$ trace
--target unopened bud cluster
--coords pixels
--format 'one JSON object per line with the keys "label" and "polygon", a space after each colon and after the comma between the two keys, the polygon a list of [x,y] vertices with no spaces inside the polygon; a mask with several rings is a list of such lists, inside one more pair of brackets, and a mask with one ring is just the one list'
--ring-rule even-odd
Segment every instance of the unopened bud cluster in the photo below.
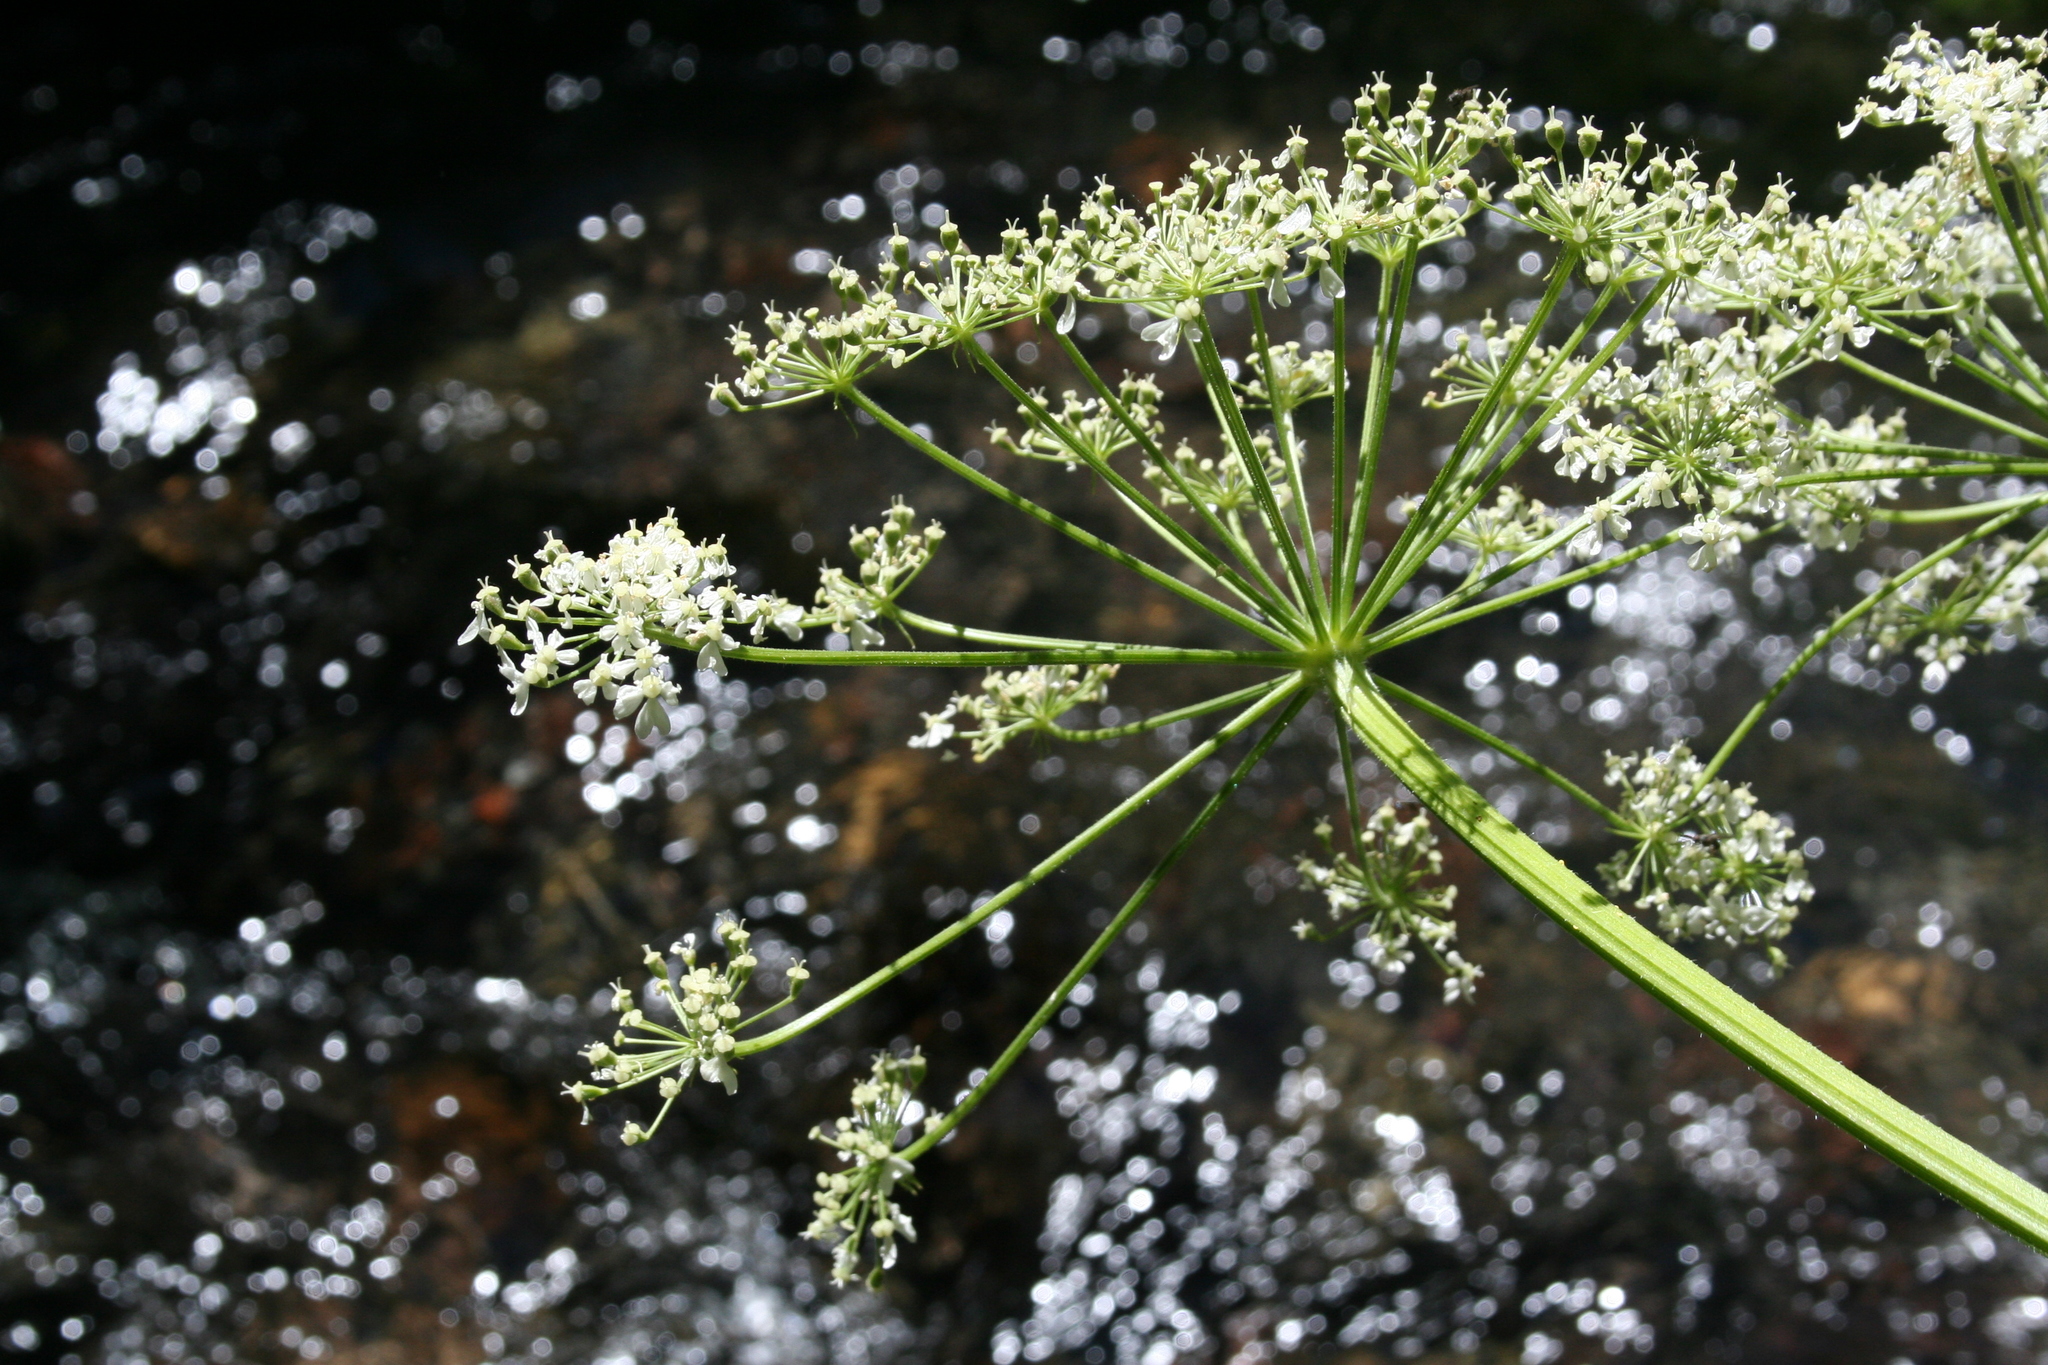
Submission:
{"label": "unopened bud cluster", "polygon": [[[651,972],[650,990],[674,1024],[650,1016],[624,984],[614,986],[612,1008],[621,1015],[611,1043],[595,1042],[583,1054],[593,1069],[593,1082],[569,1085],[566,1093],[583,1104],[657,1078],[663,1104],[652,1124],[626,1123],[622,1140],[630,1146],[645,1141],[657,1128],[685,1084],[696,1077],[734,1093],[739,1079],[732,1060],[742,1011],[738,1000],[759,962],[749,948],[750,934],[728,915],[719,919],[715,931],[729,958],[722,964],[700,966],[694,933],[671,946],[675,967],[660,952],[647,948],[643,960]],[[785,971],[785,1005],[795,999],[809,975],[801,961],[792,961]]]}

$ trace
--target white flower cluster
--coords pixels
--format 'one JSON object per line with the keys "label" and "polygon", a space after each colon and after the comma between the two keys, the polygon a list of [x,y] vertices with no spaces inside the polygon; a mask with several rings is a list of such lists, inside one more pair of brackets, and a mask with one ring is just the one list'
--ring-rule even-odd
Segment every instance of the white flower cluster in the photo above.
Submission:
{"label": "white flower cluster", "polygon": [[880,526],[852,530],[848,545],[858,562],[857,577],[829,565],[821,569],[817,599],[819,611],[803,619],[803,626],[828,625],[846,634],[854,650],[874,649],[883,643],[883,636],[873,623],[877,616],[885,614],[927,565],[945,535],[940,523],[929,521],[921,531],[914,530],[915,511],[899,497],[894,499]]}
{"label": "white flower cluster", "polygon": [[[818,1173],[815,1200],[816,1214],[805,1236],[821,1242],[834,1243],[832,1276],[835,1284],[846,1284],[857,1274],[865,1238],[873,1239],[875,1264],[868,1277],[870,1287],[878,1286],[882,1272],[896,1263],[898,1238],[915,1241],[913,1223],[894,1198],[899,1190],[915,1192],[917,1185],[912,1164],[896,1152],[917,1121],[922,1107],[911,1096],[925,1074],[925,1061],[915,1049],[906,1058],[877,1054],[869,1079],[856,1083],[852,1094],[853,1116],[836,1122],[831,1132],[815,1127],[810,1135],[837,1150],[846,1169]],[[940,1120],[935,1113],[924,1120],[928,1129]]]}
{"label": "white flower cluster", "polygon": [[1480,504],[1450,532],[1450,541],[1473,552],[1472,576],[1478,577],[1500,560],[1508,560],[1549,540],[1559,528],[1559,517],[1541,501],[1528,497],[1515,485],[1503,485],[1492,504]]}
{"label": "white flower cluster", "polygon": [[1020,405],[1018,413],[1025,425],[1021,436],[1014,436],[1000,424],[989,428],[991,444],[1018,456],[1061,463],[1072,469],[1085,459],[1092,464],[1106,462],[1110,456],[1137,443],[1134,426],[1156,444],[1164,430],[1157,417],[1162,393],[1152,375],[1126,375],[1119,387],[1118,400],[1124,411],[1122,416],[1098,398],[1064,392],[1060,409],[1052,410],[1041,392],[1032,394],[1044,416]]}
{"label": "white flower cluster", "polygon": [[1921,123],[1936,124],[1951,147],[1967,151],[1980,136],[1993,159],[2014,162],[2030,173],[2039,167],[2044,149],[2048,149],[2048,116],[2043,97],[2048,88],[2038,68],[2048,54],[2048,41],[2040,37],[2005,38],[1993,26],[1970,31],[1976,46],[1955,52],[1917,25],[1892,52],[1870,88],[1900,96],[1897,103],[1888,106],[1868,97],[1859,103],[1854,120],[1842,130],[1845,135],[1866,119],[1879,126]]}
{"label": "white flower cluster", "polygon": [[[1600,869],[1616,896],[1635,894],[1636,908],[1655,914],[1659,930],[1671,938],[1701,938],[1728,944],[1771,943],[1787,934],[1799,907],[1813,895],[1790,822],[1759,809],[1749,788],[1719,779],[1703,780],[1705,767],[1682,743],[1665,752],[1607,756],[1606,784],[1622,789],[1619,813],[1633,847],[1619,853]],[[1769,948],[1774,961],[1782,961],[1776,947]]]}
{"label": "white flower cluster", "polygon": [[2037,597],[2048,574],[2048,543],[2038,537],[2029,543],[2005,537],[1940,562],[1883,599],[1860,626],[1873,662],[1912,645],[1915,655],[1946,677],[1961,667],[1969,653],[1992,649],[2002,637],[2008,647],[2017,638],[2037,633],[2041,627]]}
{"label": "white flower cluster", "polygon": [[[1299,342],[1290,341],[1269,347],[1265,353],[1255,349],[1248,356],[1248,366],[1243,378],[1234,384],[1248,406],[1271,408],[1283,414],[1307,402],[1331,396],[1334,390],[1336,359],[1333,351],[1319,350],[1303,353]],[[1269,357],[1272,374],[1267,373]]]}
{"label": "white flower cluster", "polygon": [[1442,854],[1428,814],[1420,811],[1406,818],[1388,801],[1368,815],[1356,839],[1357,858],[1335,848],[1327,819],[1315,828],[1331,860],[1325,864],[1303,855],[1297,866],[1307,884],[1324,895],[1333,925],[1325,930],[1302,920],[1294,926],[1297,937],[1326,939],[1358,929],[1358,948],[1373,968],[1398,977],[1413,962],[1418,942],[1445,973],[1444,1002],[1473,998],[1481,969],[1463,959],[1454,946],[1457,925],[1450,917],[1457,887],[1427,884],[1442,874]]}
{"label": "white flower cluster", "polygon": [[1516,155],[1511,134],[1500,143],[1518,177],[1506,192],[1504,211],[1535,231],[1577,253],[1589,281],[1595,285],[1650,278],[1667,273],[1693,277],[1717,254],[1721,229],[1734,215],[1728,197],[1735,185],[1733,173],[1725,170],[1712,187],[1698,177],[1698,166],[1688,155],[1672,159],[1660,151],[1646,159],[1647,140],[1638,129],[1625,137],[1621,156],[1599,151],[1603,133],[1590,121],[1579,124],[1574,135],[1581,165],[1575,173],[1565,166],[1567,129],[1554,115],[1543,130],[1555,156],[1526,161]]}
{"label": "white flower cluster", "polygon": [[[595,1042],[582,1053],[593,1067],[594,1083],[571,1084],[565,1092],[586,1106],[591,1101],[660,1076],[658,1090],[664,1102],[653,1123],[643,1129],[636,1121],[626,1124],[621,1140],[633,1146],[651,1137],[684,1085],[695,1077],[723,1086],[730,1095],[739,1082],[731,1060],[741,1010],[737,1002],[758,961],[748,949],[750,934],[733,917],[721,916],[715,930],[729,957],[721,966],[699,966],[694,933],[669,948],[679,964],[674,980],[663,954],[646,948],[644,962],[653,974],[652,989],[676,1020],[676,1028],[649,1018],[624,984],[615,985],[612,1006],[622,1016],[611,1043]],[[788,992],[782,1003],[794,1001],[809,973],[799,960],[786,969]]]}
{"label": "white flower cluster", "polygon": [[1057,733],[1059,718],[1076,706],[1101,703],[1106,699],[1108,684],[1118,671],[1116,665],[1036,665],[1016,670],[990,670],[982,682],[980,694],[955,694],[939,713],[924,713],[925,733],[909,741],[910,747],[937,748],[961,733],[966,735],[976,762],[986,761],[1017,735],[1028,731]]}
{"label": "white flower cluster", "polygon": [[[481,640],[498,649],[517,715],[524,711],[533,689],[573,680],[580,701],[611,700],[616,719],[630,719],[641,738],[668,730],[667,706],[678,693],[662,646],[695,650],[699,668],[724,674],[723,652],[737,645],[728,628],[749,625],[757,641],[772,627],[794,639],[800,636],[804,615],[780,596],[743,594],[726,581],[733,573],[722,542],[696,543],[683,533],[672,513],[642,529],[636,525],[613,539],[608,550],[593,559],[550,536],[532,564],[513,560],[513,579],[533,595],[506,605],[495,585],[483,584],[474,601],[474,619],[460,640]],[[523,641],[512,627],[523,623],[527,632]]]}
{"label": "white flower cluster", "polygon": [[734,574],[722,542],[693,542],[671,515],[613,538],[608,550],[592,559],[550,536],[532,564],[513,561],[513,579],[532,595],[507,603],[496,585],[484,583],[473,602],[474,616],[460,642],[479,640],[496,648],[513,698],[513,715],[524,713],[532,690],[570,682],[582,702],[609,700],[616,719],[631,719],[641,739],[669,729],[668,706],[679,693],[664,647],[694,650],[698,669],[725,674],[724,653],[740,644],[731,629],[745,626],[756,643],[773,630],[793,641],[819,625],[844,632],[857,650],[877,647],[884,639],[873,621],[886,614],[926,566],[945,534],[936,520],[916,530],[914,510],[897,498],[878,526],[853,529],[848,543],[859,565],[852,575],[832,565],[821,569],[815,610],[806,612],[778,595],[741,593],[728,581]]}
{"label": "white flower cluster", "polygon": [[[1243,461],[1232,454],[1220,459],[1202,455],[1183,441],[1167,454],[1168,468],[1148,458],[1143,462],[1142,475],[1154,487],[1161,506],[1185,506],[1191,498],[1234,524],[1236,518],[1258,505],[1257,491]],[[1284,509],[1292,504],[1292,490],[1286,480],[1288,471],[1269,432],[1259,431],[1252,436],[1253,451],[1261,462],[1275,505]]]}
{"label": "white flower cluster", "polygon": [[[1143,331],[1167,359],[1198,326],[1203,298],[1263,287],[1277,306],[1289,302],[1288,282],[1310,278],[1334,294],[1344,289],[1334,262],[1344,251],[1363,250],[1389,260],[1460,233],[1486,196],[1466,167],[1486,146],[1512,143],[1515,134],[1504,100],[1469,98],[1447,119],[1432,112],[1436,88],[1425,83],[1408,109],[1395,112],[1383,81],[1357,100],[1357,119],[1344,137],[1345,169],[1333,185],[1327,170],[1306,163],[1307,140],[1296,135],[1270,164],[1254,156],[1194,161],[1178,186],[1154,185],[1142,209],[1121,202],[1104,181],[1066,225],[1048,205],[1037,217],[1037,233],[1012,225],[989,254],[971,252],[950,220],[939,227],[936,250],[915,261],[910,240],[896,235],[870,282],[842,264],[828,276],[841,301],[838,310],[769,311],[763,340],[741,326],[731,336],[741,375],[714,388],[714,397],[730,407],[770,406],[843,391],[880,365],[894,366],[935,347],[972,344],[978,336],[1024,317],[1046,320],[1063,333],[1073,327],[1081,301],[1128,303],[1148,309],[1158,320]],[[1312,380],[1318,360],[1302,360],[1298,377]]]}

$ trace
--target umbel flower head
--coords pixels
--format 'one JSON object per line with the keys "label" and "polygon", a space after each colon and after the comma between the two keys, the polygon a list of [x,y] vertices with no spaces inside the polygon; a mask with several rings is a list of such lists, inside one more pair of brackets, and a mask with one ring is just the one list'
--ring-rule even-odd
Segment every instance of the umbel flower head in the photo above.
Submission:
{"label": "umbel flower head", "polygon": [[[480,639],[498,649],[517,714],[524,711],[532,689],[572,681],[581,701],[611,700],[615,719],[630,719],[641,738],[669,729],[668,705],[678,693],[662,646],[695,650],[699,668],[724,673],[723,653],[737,644],[728,628],[748,625],[757,641],[772,627],[794,640],[800,636],[804,615],[779,596],[744,594],[725,581],[733,574],[722,542],[698,543],[687,537],[671,513],[644,528],[635,525],[612,540],[608,550],[593,558],[549,536],[532,564],[512,561],[513,579],[532,595],[507,606],[495,585],[483,584],[474,601],[474,617],[461,641]],[[524,623],[524,640],[513,628]]]}
{"label": "umbel flower head", "polygon": [[[897,1191],[915,1192],[917,1185],[912,1164],[897,1151],[918,1120],[921,1108],[911,1096],[925,1074],[925,1061],[916,1049],[904,1058],[881,1053],[874,1058],[870,1077],[854,1085],[851,1117],[835,1121],[830,1132],[819,1126],[810,1135],[836,1149],[845,1168],[818,1174],[814,1218],[805,1236],[833,1245],[833,1279],[836,1285],[849,1282],[858,1270],[866,1240],[872,1239],[875,1263],[867,1279],[871,1288],[879,1285],[881,1274],[897,1260],[897,1238],[915,1241],[913,1222],[894,1199]],[[937,1126],[938,1114],[925,1119],[926,1128]]]}
{"label": "umbel flower head", "polygon": [[638,738],[669,731],[669,707],[679,692],[665,648],[695,651],[696,668],[724,675],[726,652],[740,645],[731,629],[745,626],[757,644],[772,630],[796,642],[806,630],[823,626],[846,633],[856,649],[872,648],[883,640],[873,621],[888,615],[943,541],[944,530],[935,520],[915,530],[915,511],[898,497],[878,526],[851,529],[848,545],[859,564],[852,575],[832,565],[821,568],[816,610],[806,612],[776,594],[741,593],[728,581],[734,574],[722,541],[696,542],[682,532],[672,513],[643,528],[632,526],[594,559],[549,536],[533,564],[512,561],[513,579],[531,595],[507,603],[496,584],[481,584],[462,643],[480,639],[498,650],[516,714],[524,713],[533,689],[572,683],[579,701],[611,701],[615,719],[631,719]]}
{"label": "umbel flower head", "polygon": [[818,611],[804,620],[803,625],[827,625],[846,633],[853,650],[876,649],[884,640],[873,621],[887,612],[927,565],[945,535],[939,522],[929,521],[921,531],[915,530],[915,511],[898,496],[879,526],[853,529],[848,544],[859,565],[852,576],[833,566],[822,567],[817,595]]}
{"label": "umbel flower head", "polygon": [[1970,653],[2010,646],[2023,636],[2038,636],[2043,628],[2037,595],[2048,574],[2048,545],[2039,536],[2029,542],[2003,537],[1939,562],[1880,601],[1861,627],[1872,662],[1911,647],[1932,677],[1944,681],[1963,665]]}
{"label": "umbel flower head", "polygon": [[[1771,943],[1787,934],[1800,906],[1813,895],[1790,822],[1759,809],[1749,787],[1705,777],[1705,767],[1682,742],[1665,752],[1607,756],[1607,784],[1623,790],[1619,810],[1634,848],[1621,851],[1600,869],[1617,896],[1638,892],[1636,907],[1655,914],[1660,931],[1673,938],[1700,938],[1727,944]],[[1782,953],[1771,945],[1772,960],[1782,966]]]}
{"label": "umbel flower head", "polygon": [[1431,883],[1441,876],[1443,859],[1428,814],[1419,810],[1405,818],[1392,802],[1383,803],[1368,816],[1354,841],[1356,857],[1334,847],[1330,822],[1321,820],[1315,830],[1331,860],[1326,865],[1304,855],[1297,865],[1307,884],[1325,896],[1332,925],[1322,929],[1303,920],[1294,927],[1297,937],[1327,939],[1357,929],[1359,950],[1371,966],[1398,976],[1413,962],[1418,942],[1445,973],[1445,1003],[1472,997],[1481,969],[1463,959],[1453,946],[1457,928],[1450,915],[1457,887]]}
{"label": "umbel flower head", "polygon": [[[656,1078],[663,1104],[653,1123],[643,1128],[636,1122],[626,1123],[621,1139],[629,1146],[645,1141],[658,1127],[686,1083],[697,1076],[733,1094],[739,1081],[731,1059],[742,1012],[737,1000],[759,962],[748,949],[750,933],[730,916],[721,916],[714,931],[729,954],[725,964],[700,966],[694,933],[670,946],[677,965],[672,979],[669,960],[649,947],[643,961],[654,974],[650,987],[675,1022],[673,1026],[649,1017],[626,986],[616,983],[611,1006],[622,1016],[611,1043],[595,1042],[582,1053],[593,1067],[593,1081],[566,1086],[566,1093],[587,1107],[589,1102]],[[787,992],[782,1004],[793,1002],[809,974],[800,960],[786,968]]]}
{"label": "umbel flower head", "polygon": [[[925,733],[909,741],[912,747],[935,748],[964,732],[976,762],[982,762],[1001,750],[1010,739],[1025,731],[1066,734],[1057,722],[1074,707],[1105,701],[1109,682],[1118,673],[1117,665],[1039,665],[1017,670],[991,670],[983,680],[981,694],[955,694],[940,712],[924,714]],[[973,722],[973,729],[965,728],[962,722]]]}

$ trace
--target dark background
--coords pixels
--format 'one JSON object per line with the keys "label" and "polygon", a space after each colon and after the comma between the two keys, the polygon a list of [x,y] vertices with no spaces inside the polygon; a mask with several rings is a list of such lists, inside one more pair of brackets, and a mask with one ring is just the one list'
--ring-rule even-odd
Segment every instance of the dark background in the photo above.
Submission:
{"label": "dark background", "polygon": [[[1166,802],[1045,892],[1047,907],[767,1063],[733,1101],[695,1094],[651,1148],[621,1154],[614,1105],[588,1130],[554,1094],[596,1026],[580,1004],[657,942],[733,907],[812,957],[822,994],[1026,866],[1156,753],[946,767],[900,748],[942,681],[781,675],[760,670],[703,702],[735,743],[692,760],[692,791],[597,811],[565,750],[580,708],[558,696],[510,719],[488,660],[451,647],[474,582],[553,527],[583,548],[666,507],[790,595],[897,491],[955,531],[924,604],[991,625],[1186,638],[1193,627],[827,413],[714,420],[702,402],[733,315],[817,292],[794,253],[865,249],[888,213],[878,176],[909,165],[973,238],[1105,174],[1134,194],[1202,148],[1273,147],[1293,124],[1330,149],[1331,106],[1372,76],[1486,87],[1738,163],[1748,197],[1781,175],[1820,213],[1859,175],[1912,166],[1926,139],[1835,132],[1896,33],[2048,19],[2025,5],[1326,4],[1163,8],[1102,3],[882,4],[371,6],[336,12],[54,10],[14,22],[0,60],[0,787],[1,1123],[12,1202],[0,1217],[0,1351],[47,1359],[987,1359],[1075,1256],[1045,1229],[1048,1185],[1063,1173],[1115,1204],[1154,1169],[1174,1252],[1136,1250],[1099,1326],[1058,1338],[1063,1360],[1134,1360],[1176,1325],[1132,1321],[1184,1261],[1189,1361],[1276,1341],[1307,1358],[1517,1360],[1544,1331],[1576,1362],[1628,1326],[1572,1327],[1579,1286],[1624,1286],[1663,1360],[2000,1360],[2040,1266],[1777,1102],[1454,857],[1491,998],[1457,1013],[1418,989],[1385,1010],[1338,1002],[1325,959],[1284,935],[1308,901],[1283,885],[1322,799],[1328,753],[1309,726],[1175,885],[1075,1018],[928,1170],[919,1242],[881,1296],[838,1296],[803,1248],[810,1124],[836,1112],[868,1049],[914,1039],[932,1056],[935,1099],[996,1051],[1189,804]],[[1835,848],[1775,1007],[1910,1098],[2025,1160],[2040,1126],[2008,1102],[2044,1064],[2035,981],[2040,676],[2026,653],[1977,665],[1935,708],[1977,741],[1969,764],[1942,759],[1904,721],[1918,697],[1808,685],[1794,695],[1797,741],[1752,754],[1744,773]],[[94,446],[95,404],[122,354],[160,378],[183,325],[242,368],[261,413],[212,495],[186,447],[116,466]],[[1129,1073],[1210,1047],[1222,1078],[1211,1108],[1239,1154],[1226,1162],[1194,1107],[1113,1142],[1060,1059]],[[1448,1242],[1374,1211],[1401,1174],[1370,1113],[1418,1115],[1474,1235]],[[161,325],[175,269],[252,251],[267,273],[255,305]],[[933,365],[901,379],[894,400],[970,445],[998,411]],[[1683,1136],[1695,1120],[1784,1156],[1774,1182],[1720,1180]],[[1513,622],[1403,667],[1449,701],[1473,659],[1524,647]],[[1477,1121],[1536,1142],[1535,1214],[1517,1214]],[[1205,1043],[1160,1041],[1172,991],[1243,1000]],[[1998,973],[1909,944],[1918,905],[1940,901],[1943,932],[1997,947]],[[370,214],[376,233],[312,261],[302,226],[326,204]],[[1825,568],[1721,614],[1766,623],[1838,588]],[[1611,643],[1577,617],[1553,648],[1571,678],[1601,667]],[[813,811],[840,831],[818,852],[746,831]],[[1626,735],[1549,740],[1585,781],[1599,747],[1657,738],[1647,721]],[[1505,302],[1513,277],[1481,257],[1468,311]],[[1346,1100],[1325,1123],[1297,1101],[1308,1066]],[[1087,506],[1084,489],[1041,469],[1017,473],[1035,495]],[[1144,679],[1128,695],[1147,707],[1193,700],[1192,682]],[[595,288],[610,300],[601,324],[567,322],[566,301]],[[313,453],[272,460],[269,433],[297,420]],[[1713,722],[1742,698],[1734,685],[1685,703]],[[819,204],[858,192],[860,223],[826,222]],[[1373,1306],[1392,1326],[1339,1341]],[[314,299],[271,309],[302,273]]]}

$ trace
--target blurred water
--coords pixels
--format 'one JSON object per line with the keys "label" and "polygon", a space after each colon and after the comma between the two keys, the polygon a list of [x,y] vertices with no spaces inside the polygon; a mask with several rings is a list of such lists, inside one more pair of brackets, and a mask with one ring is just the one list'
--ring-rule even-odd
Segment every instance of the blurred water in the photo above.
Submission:
{"label": "blurred water", "polygon": [[[929,1162],[917,1245],[882,1294],[833,1292],[799,1231],[819,1150],[805,1140],[876,1046],[917,1041],[941,1100],[993,1053],[1193,804],[1172,797],[936,968],[750,1071],[738,1097],[692,1095],[648,1148],[616,1143],[633,1105],[604,1104],[588,1129],[560,1096],[615,975],[722,907],[756,920],[763,960],[799,950],[830,989],[960,913],[1186,742],[1184,733],[961,771],[901,747],[943,681],[809,672],[701,680],[679,735],[650,750],[564,696],[511,720],[487,660],[456,647],[472,582],[552,529],[583,546],[671,505],[693,533],[725,532],[747,579],[793,591],[896,491],[947,522],[964,574],[923,584],[935,613],[1028,630],[1085,616],[1107,636],[1164,636],[1187,626],[829,413],[718,419],[704,405],[724,328],[768,298],[807,299],[828,257],[955,215],[973,235],[1106,173],[1139,185],[1189,153],[1311,127],[1388,56],[1685,135],[1826,190],[1834,118],[1894,24],[1863,6],[1565,8],[1536,26],[1513,7],[1452,7],[1427,26],[1398,7],[919,7],[890,3],[669,21],[449,11],[360,37],[80,33],[54,18],[11,55],[0,329],[15,365],[0,415],[0,535],[7,537],[5,957],[0,966],[0,1352],[83,1360],[893,1361],[2031,1359],[2048,1320],[2042,1265],[1784,1104],[1462,861],[1464,934],[1489,972],[1476,1009],[1446,1010],[1340,951],[1297,945],[1294,858],[1342,782],[1327,716],[1299,728],[987,1110]],[[1742,955],[1717,963],[1830,1048],[2011,1161],[2044,1175],[2041,980],[2038,654],[1977,662],[1945,690],[1841,658],[1743,772],[1816,841],[1820,892],[1783,985]],[[1598,749],[1711,733],[1841,584],[1831,563],[1783,552],[1715,581],[1669,557],[1399,667],[1591,778]],[[1431,310],[1449,326],[1526,288],[1507,238],[1433,262]],[[1455,744],[1447,752],[1545,842],[1590,860],[1602,850],[1565,805]],[[1001,413],[933,368],[905,374],[895,399],[964,449]],[[1185,703],[1185,679],[1120,680],[1119,708]],[[1088,507],[1078,482],[1041,467],[1013,474],[1049,503]],[[1142,364],[1125,319],[1100,313],[1079,334]],[[1416,472],[1440,434],[1400,431]]]}

